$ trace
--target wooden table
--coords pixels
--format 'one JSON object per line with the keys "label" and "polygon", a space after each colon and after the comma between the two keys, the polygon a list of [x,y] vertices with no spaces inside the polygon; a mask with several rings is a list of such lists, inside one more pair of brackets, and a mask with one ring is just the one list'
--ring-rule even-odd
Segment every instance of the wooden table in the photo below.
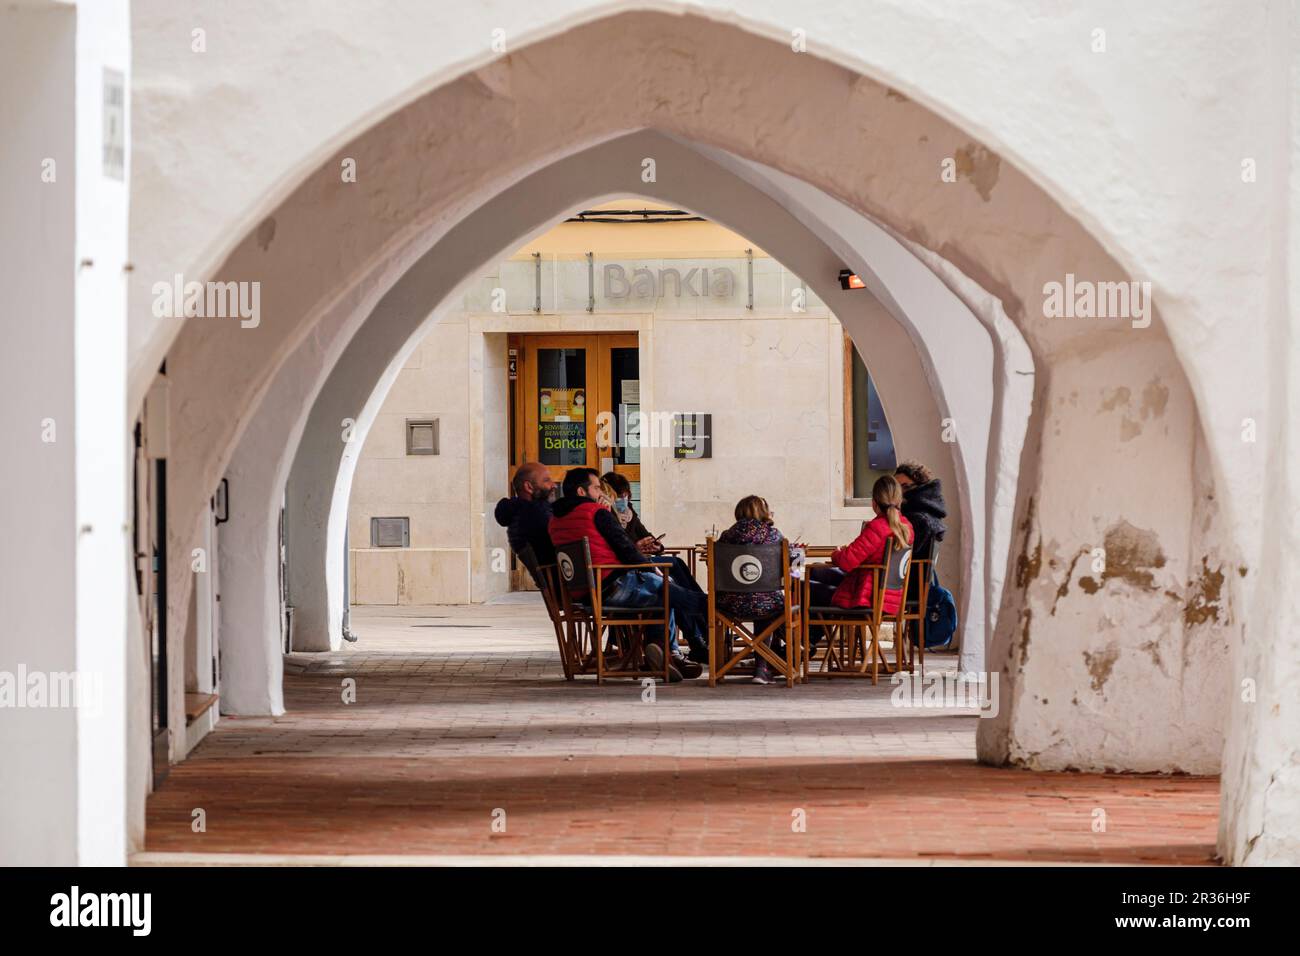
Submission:
{"label": "wooden table", "polygon": [[[707,553],[707,543],[698,543],[693,545],[665,547],[662,553],[680,556],[685,560],[693,577],[698,577],[697,570],[699,563],[705,560]],[[833,545],[807,545],[805,549],[805,558],[827,558],[840,547]]]}
{"label": "wooden table", "polygon": [[678,546],[664,547],[661,554],[678,556],[684,559],[692,576],[696,577],[697,559],[703,552],[698,550],[704,546],[698,545],[691,546]]}

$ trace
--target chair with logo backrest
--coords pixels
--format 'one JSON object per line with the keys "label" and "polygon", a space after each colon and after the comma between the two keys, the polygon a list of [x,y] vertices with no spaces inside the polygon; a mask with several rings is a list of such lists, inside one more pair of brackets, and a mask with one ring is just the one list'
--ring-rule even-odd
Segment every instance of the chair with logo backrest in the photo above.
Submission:
{"label": "chair with logo backrest", "polygon": [[[709,686],[714,686],[749,655],[765,661],[785,679],[788,688],[799,678],[802,614],[799,604],[799,591],[792,578],[789,545],[787,541],[771,544],[729,544],[715,541],[711,536],[706,543],[706,565],[708,574]],[[757,623],[720,609],[717,598],[725,594],[750,594],[760,592],[780,592],[784,607],[779,615]],[[769,646],[769,639],[779,631],[783,633],[785,644],[784,657]]]}
{"label": "chair with logo backrest", "polygon": [[516,555],[537,585],[555,632],[563,669],[566,680],[573,680],[575,675],[589,673],[594,664],[594,655],[589,655],[587,650],[575,637],[573,630],[568,627],[561,600],[557,576],[558,572],[555,564],[540,565],[532,546],[526,546]]}
{"label": "chair with logo backrest", "polygon": [[[911,548],[898,548],[891,539],[881,564],[861,564],[857,570],[868,570],[872,577],[872,599],[869,607],[811,606],[809,574],[804,577],[803,665],[804,677],[871,677],[873,685],[877,683],[882,664],[885,673],[890,674],[903,667],[902,622],[903,601],[890,620],[893,625],[895,662],[892,666],[886,659],[879,640],[885,622],[884,599],[886,590],[906,589],[910,564]],[[824,630],[825,646],[820,649],[820,657],[815,657],[811,642],[811,631],[815,626]]]}
{"label": "chair with logo backrest", "polygon": [[906,662],[908,671],[915,671],[919,668],[920,674],[924,676],[925,644],[928,601],[938,557],[940,542],[933,537],[929,543],[928,552],[924,557],[915,557],[911,560],[908,575],[910,592],[912,582],[916,583],[916,597],[907,592],[900,617],[904,638],[900,641],[907,654]]}
{"label": "chair with logo backrest", "polygon": [[[606,677],[629,678],[651,677],[669,681],[671,667],[670,644],[673,630],[668,581],[669,566],[662,564],[630,565],[618,564],[592,565],[588,538],[557,547],[557,573],[562,613],[568,628],[570,647],[591,648],[598,682],[602,684]],[[603,598],[601,584],[604,571],[646,571],[663,575],[662,601],[649,606],[636,608],[609,606]],[[645,658],[646,628],[657,627],[661,632],[655,643],[662,641],[663,665],[652,669]],[[606,634],[616,643],[619,651],[607,667],[607,650],[602,639]]]}

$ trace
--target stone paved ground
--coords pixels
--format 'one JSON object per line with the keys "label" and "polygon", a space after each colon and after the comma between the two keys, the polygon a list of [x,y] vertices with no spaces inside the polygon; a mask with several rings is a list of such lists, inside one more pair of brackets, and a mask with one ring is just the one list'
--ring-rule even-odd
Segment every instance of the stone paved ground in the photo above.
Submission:
{"label": "stone paved ground", "polygon": [[[702,680],[657,689],[652,703],[635,683],[564,682],[549,625],[534,596],[514,596],[508,603],[466,608],[358,609],[352,621],[362,640],[332,655],[295,655],[285,667],[286,713],[282,718],[226,718],[150,799],[146,850],[196,853],[638,855],[1204,863],[1213,860],[1219,785],[1213,778],[1049,774],[981,767],[974,762],[975,711],[895,708],[889,683],[821,682],[795,687],[732,684],[712,689]],[[192,809],[205,809],[207,832],[191,831]],[[342,683],[356,680],[356,703],[342,702]],[[1106,811],[1106,832],[1093,832],[1094,809]],[[952,670],[953,658],[934,656],[928,666]]]}

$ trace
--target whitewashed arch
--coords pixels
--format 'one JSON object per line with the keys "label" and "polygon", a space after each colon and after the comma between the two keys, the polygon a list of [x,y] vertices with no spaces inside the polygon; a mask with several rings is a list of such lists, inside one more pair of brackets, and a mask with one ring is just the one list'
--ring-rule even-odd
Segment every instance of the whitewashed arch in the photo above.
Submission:
{"label": "whitewashed arch", "polygon": [[[510,131],[507,147],[521,172],[544,158],[548,138],[529,124],[548,115],[523,87],[530,70],[564,78],[545,58],[581,40],[595,52],[583,59],[583,85],[594,80],[633,104],[618,118],[586,103],[567,133],[579,139],[626,122],[662,127],[794,174],[956,266],[1001,302],[1025,334],[1039,364],[1034,417],[1019,474],[1028,490],[1017,507],[1023,539],[1016,562],[1016,588],[1006,599],[998,628],[998,655],[1009,685],[1002,716],[981,728],[984,757],[1033,765],[1191,769],[1213,765],[1214,713],[1189,705],[1181,690],[1158,693],[1140,690],[1148,680],[1164,688],[1169,675],[1123,633],[1097,643],[1099,615],[1156,623],[1164,636],[1182,635],[1181,670],[1192,670],[1195,688],[1215,697],[1215,668],[1200,665],[1225,652],[1227,637],[1206,637],[1206,624],[1233,635],[1241,626],[1232,604],[1243,585],[1230,574],[1208,603],[1196,604],[1204,570],[1216,575],[1256,552],[1258,530],[1228,531],[1225,518],[1258,508],[1259,490],[1243,493],[1250,463],[1229,462],[1227,439],[1216,428],[1203,435],[1195,397],[1221,391],[1230,373],[1188,354],[1197,373],[1190,382],[1158,316],[1148,336],[1090,322],[1048,325],[1032,313],[1044,282],[1072,271],[1106,280],[1128,279],[1126,271],[1083,226],[1090,224],[1125,261],[1152,264],[1140,235],[1119,242],[1072,184],[1064,189],[1032,161],[1028,176],[984,148],[1001,145],[995,121],[981,127],[979,107],[959,111],[968,126],[990,134],[979,144],[906,99],[826,62],[800,64],[781,74],[807,112],[782,112],[783,95],[741,64],[753,39],[730,27],[683,18],[662,18],[651,24],[660,49],[684,50],[693,68],[671,77],[658,74],[609,22],[599,21],[482,72],[477,78],[481,122]],[[1106,584],[1104,612],[1073,570],[1080,547],[1110,538],[1139,560],[1131,576]],[[938,199],[927,171],[931,157],[964,151],[973,173],[963,191]],[[1113,704],[1111,717],[1060,697],[1078,683],[1081,665]],[[465,197],[494,170],[488,162],[448,178],[453,191]],[[226,450],[240,427],[238,408],[227,427],[198,427],[200,438]],[[1244,409],[1268,420],[1261,397],[1211,412],[1220,425]],[[274,365],[306,331],[291,322],[282,342],[266,342]],[[268,381],[258,365],[239,381],[232,394],[254,393]],[[862,113],[879,122],[878,140],[837,119]],[[339,258],[325,258],[297,276],[308,281],[338,270]],[[219,470],[221,451],[210,462],[195,457],[197,487]],[[736,94],[741,85],[772,113],[755,117]],[[1174,302],[1170,308],[1195,322],[1208,318],[1193,304]],[[1196,746],[1187,753],[1170,728],[1190,725]],[[1102,407],[1125,391],[1131,408],[1105,417]],[[457,133],[468,147],[487,127],[468,124]],[[1037,184],[1046,182],[1068,199],[1068,214]],[[1214,497],[1215,482],[1235,476],[1222,505]],[[562,82],[548,88],[564,104],[576,102]],[[690,98],[704,80],[721,96]],[[660,81],[651,92],[637,87],[649,75]],[[602,72],[613,50],[621,70]],[[1120,440],[1115,433],[1136,426],[1141,434]],[[1191,478],[1170,463],[1193,462]],[[1131,485],[1120,478],[1147,469]],[[826,135],[800,141],[800,130]],[[334,201],[321,184],[322,203]]]}

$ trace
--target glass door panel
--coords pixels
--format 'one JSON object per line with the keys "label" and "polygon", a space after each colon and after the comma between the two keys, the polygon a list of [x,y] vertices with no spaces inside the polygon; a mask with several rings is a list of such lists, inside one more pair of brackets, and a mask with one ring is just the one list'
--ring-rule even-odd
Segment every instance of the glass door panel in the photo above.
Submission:
{"label": "glass door panel", "polygon": [[626,439],[629,421],[634,427],[641,406],[638,339],[637,333],[598,333],[575,335],[544,334],[521,336],[518,343],[523,389],[517,394],[516,415],[523,422],[521,458],[546,464],[557,483],[571,467],[586,466],[603,472],[613,469],[626,476],[634,486],[634,507],[639,501],[640,447]]}
{"label": "glass door panel", "polygon": [[538,458],[547,466],[569,468],[584,465],[588,462],[588,447],[586,439],[587,403],[586,348],[540,348],[536,350],[537,364],[536,412],[538,424]]}

